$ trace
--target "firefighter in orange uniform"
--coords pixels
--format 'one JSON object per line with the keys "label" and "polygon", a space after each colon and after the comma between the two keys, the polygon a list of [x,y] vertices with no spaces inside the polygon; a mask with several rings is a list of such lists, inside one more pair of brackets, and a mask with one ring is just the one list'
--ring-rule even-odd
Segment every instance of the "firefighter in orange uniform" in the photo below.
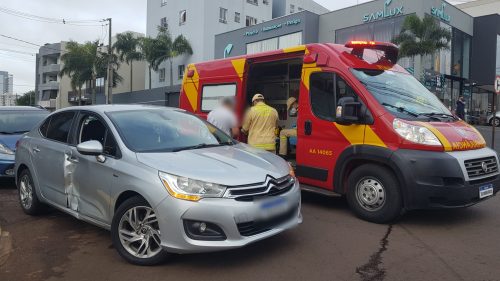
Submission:
{"label": "firefighter in orange uniform", "polygon": [[276,153],[276,131],[278,119],[278,112],[274,108],[267,105],[264,100],[265,100],[263,95],[258,93],[252,99],[253,106],[247,111],[243,121],[242,132],[248,135],[248,144],[254,147]]}

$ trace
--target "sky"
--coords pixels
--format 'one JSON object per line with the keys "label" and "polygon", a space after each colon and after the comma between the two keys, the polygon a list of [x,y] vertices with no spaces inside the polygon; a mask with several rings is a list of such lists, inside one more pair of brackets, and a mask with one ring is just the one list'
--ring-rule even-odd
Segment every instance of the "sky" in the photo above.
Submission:
{"label": "sky", "polygon": [[[4,13],[0,9],[0,71],[7,71],[14,76],[14,94],[21,94],[35,88],[35,53],[40,49],[36,45],[73,40],[80,42],[98,40],[107,42],[107,28],[97,21],[104,18],[113,18],[112,32],[113,34],[129,30],[144,33],[146,32],[146,0],[22,0],[0,0],[0,8],[6,8],[15,10],[25,13],[45,17],[63,19],[68,21],[97,20],[92,22],[85,22],[85,26],[54,23],[36,21]],[[335,10],[367,1],[359,0],[315,0],[330,10]],[[3,37],[2,35],[12,37],[32,43],[28,44]]]}

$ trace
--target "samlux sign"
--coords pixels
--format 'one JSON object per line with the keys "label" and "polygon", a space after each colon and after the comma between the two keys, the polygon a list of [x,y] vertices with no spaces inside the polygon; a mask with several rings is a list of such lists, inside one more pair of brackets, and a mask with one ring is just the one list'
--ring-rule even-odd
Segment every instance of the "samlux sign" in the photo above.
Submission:
{"label": "samlux sign", "polygon": [[396,16],[405,14],[404,13],[404,7],[403,5],[397,6],[393,8],[390,7],[392,0],[387,0],[384,2],[384,6],[383,10],[382,10],[372,13],[367,14],[363,16],[363,22],[369,22],[379,20]]}

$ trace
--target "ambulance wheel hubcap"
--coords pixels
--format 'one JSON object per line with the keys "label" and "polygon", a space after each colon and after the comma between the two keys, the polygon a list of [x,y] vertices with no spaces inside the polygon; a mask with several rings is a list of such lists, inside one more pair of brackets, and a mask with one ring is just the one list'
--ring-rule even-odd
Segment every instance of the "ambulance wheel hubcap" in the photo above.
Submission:
{"label": "ambulance wheel hubcap", "polygon": [[364,178],[359,181],[356,187],[356,198],[361,207],[368,211],[372,212],[379,210],[384,206],[386,198],[385,189],[381,183],[377,179],[371,178]]}

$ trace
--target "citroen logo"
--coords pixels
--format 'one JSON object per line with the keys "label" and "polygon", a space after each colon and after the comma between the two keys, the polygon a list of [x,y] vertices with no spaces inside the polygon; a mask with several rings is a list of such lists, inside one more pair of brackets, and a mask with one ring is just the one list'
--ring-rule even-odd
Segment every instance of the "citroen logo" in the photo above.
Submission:
{"label": "citroen logo", "polygon": [[481,167],[484,173],[485,171],[485,174],[488,170],[488,168],[486,162],[482,162],[481,165]]}

